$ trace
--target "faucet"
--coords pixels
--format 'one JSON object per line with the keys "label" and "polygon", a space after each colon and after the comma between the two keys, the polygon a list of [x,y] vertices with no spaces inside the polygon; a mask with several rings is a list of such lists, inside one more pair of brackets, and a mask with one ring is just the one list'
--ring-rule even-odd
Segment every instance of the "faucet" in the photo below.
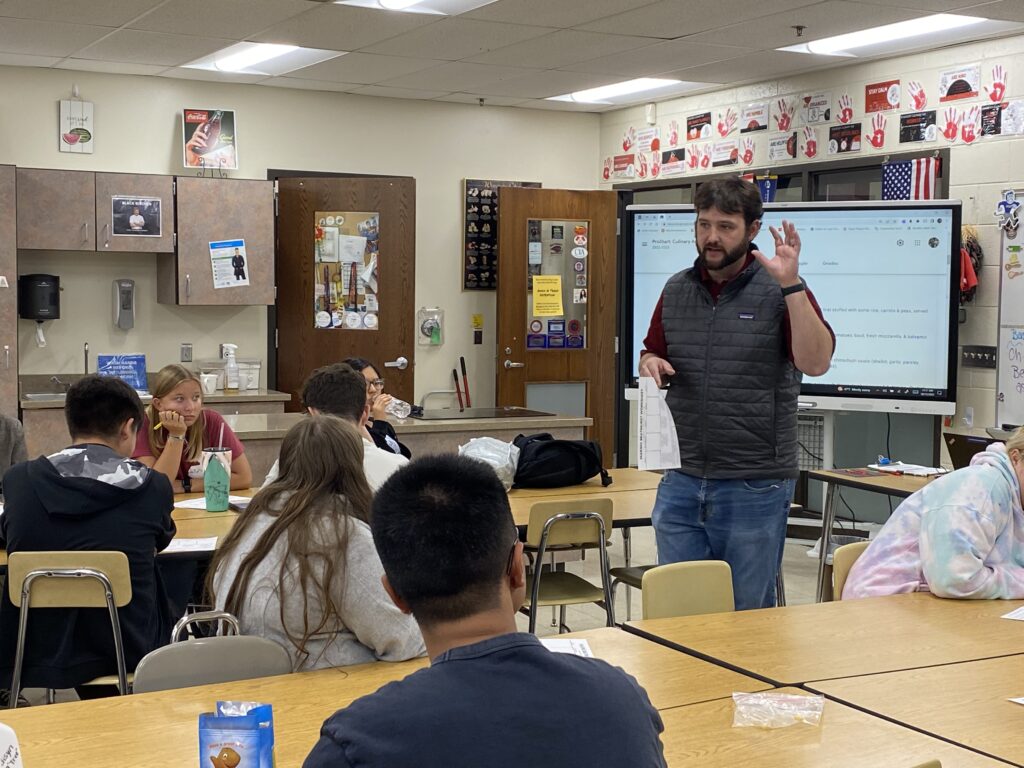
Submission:
{"label": "faucet", "polygon": [[89,371],[89,343],[85,341],[84,346],[84,374],[88,375]]}
{"label": "faucet", "polygon": [[448,395],[455,395],[455,389],[443,389],[441,390],[435,390],[429,391],[422,396],[419,404],[421,409],[425,409],[425,404],[428,398],[434,395],[439,395],[443,394]]}
{"label": "faucet", "polygon": [[61,380],[58,376],[55,375],[50,377],[50,382],[54,383],[62,387],[65,394],[69,391],[70,384],[65,382]]}

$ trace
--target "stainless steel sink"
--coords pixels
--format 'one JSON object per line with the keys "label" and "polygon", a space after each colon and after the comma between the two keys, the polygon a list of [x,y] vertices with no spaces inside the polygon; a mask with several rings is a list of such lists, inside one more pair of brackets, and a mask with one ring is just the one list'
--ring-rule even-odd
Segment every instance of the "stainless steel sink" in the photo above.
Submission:
{"label": "stainless steel sink", "polygon": [[67,398],[65,393],[29,393],[23,395],[23,399],[27,401],[49,401],[54,402],[63,401]]}

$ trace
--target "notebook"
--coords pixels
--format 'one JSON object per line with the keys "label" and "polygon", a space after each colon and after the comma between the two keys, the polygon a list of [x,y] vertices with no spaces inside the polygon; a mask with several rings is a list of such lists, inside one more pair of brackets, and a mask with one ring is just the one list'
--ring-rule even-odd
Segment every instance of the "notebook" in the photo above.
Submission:
{"label": "notebook", "polygon": [[965,435],[947,432],[943,434],[954,470],[968,467],[974,455],[986,449],[988,445],[994,442],[991,438],[984,436]]}

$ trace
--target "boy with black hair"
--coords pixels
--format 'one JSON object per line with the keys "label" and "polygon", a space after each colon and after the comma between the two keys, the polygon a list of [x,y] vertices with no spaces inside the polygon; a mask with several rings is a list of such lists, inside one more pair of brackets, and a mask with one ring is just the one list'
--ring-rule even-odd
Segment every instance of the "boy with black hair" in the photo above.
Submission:
{"label": "boy with black hair", "polygon": [[[352,424],[362,436],[364,452],[363,468],[370,488],[375,491],[398,469],[409,462],[405,457],[378,448],[371,439],[366,427],[368,415],[367,386],[364,376],[345,363],[338,363],[315,369],[305,381],[301,395],[303,404],[309,413],[335,416]],[[278,478],[279,465],[276,460],[265,478],[263,488]]]}
{"label": "boy with black hair", "polygon": [[[128,557],[131,576],[132,600],[118,611],[127,667],[132,670],[146,653],[167,643],[174,619],[154,557],[169,544],[176,531],[171,515],[174,497],[167,477],[130,458],[143,416],[143,407],[135,390],[118,378],[89,375],[72,384],[67,394],[64,413],[73,445],[49,456],[15,465],[3,477],[5,508],[0,521],[0,538],[9,553],[32,551],[123,551]],[[27,653],[22,675],[22,687],[67,688],[116,671],[116,660],[108,611],[95,608],[32,612],[28,626]],[[0,686],[9,684],[15,654],[19,613],[4,588],[0,603]]]}
{"label": "boy with black hair", "polygon": [[522,548],[503,486],[489,465],[464,457],[442,454],[419,459],[394,474],[376,494],[371,521],[374,540],[385,570],[384,585],[397,606],[417,619],[432,665],[353,703],[324,722],[319,741],[305,761],[304,768],[342,768],[355,765],[394,768],[510,768],[579,765],[591,768],[665,765],[659,734],[664,726],[644,691],[632,677],[600,660],[549,652],[534,635],[517,632],[515,616],[526,595]]}

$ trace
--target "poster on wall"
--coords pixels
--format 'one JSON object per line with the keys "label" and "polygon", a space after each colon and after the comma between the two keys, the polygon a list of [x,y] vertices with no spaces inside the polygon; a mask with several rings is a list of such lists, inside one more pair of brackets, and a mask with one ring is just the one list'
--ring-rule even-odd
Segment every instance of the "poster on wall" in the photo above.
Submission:
{"label": "poster on wall", "polygon": [[379,302],[379,241],[380,225],[378,212],[317,211],[314,215],[314,235],[313,326],[319,329],[375,330],[378,326]]}
{"label": "poster on wall", "polygon": [[816,93],[806,94],[802,96],[801,116],[805,124],[811,125],[827,123],[831,120],[832,110],[832,92],[818,92]]}
{"label": "poster on wall", "polygon": [[739,122],[741,133],[768,130],[769,114],[769,108],[766,102],[746,104],[741,110]]}
{"label": "poster on wall", "polygon": [[235,112],[231,110],[186,108],[182,110],[183,161],[184,167],[195,168],[217,168],[227,170],[238,170],[236,122]]}
{"label": "poster on wall", "polygon": [[503,181],[495,180],[465,179],[463,194],[464,207],[463,250],[463,290],[495,290],[497,283],[498,249],[498,190],[502,187],[517,187],[540,188],[542,184],[535,182]]}
{"label": "poster on wall", "polygon": [[996,104],[981,107],[981,135],[986,136],[1011,135],[1021,135],[1024,131],[1024,100],[1013,100]]}
{"label": "poster on wall", "polygon": [[899,79],[895,79],[865,85],[865,113],[869,113],[881,111],[887,111],[900,108],[901,98],[901,83]]}
{"label": "poster on wall", "polygon": [[69,153],[91,154],[94,150],[94,103],[75,99],[61,100],[59,106],[59,137],[58,141],[59,151]]}
{"label": "poster on wall", "polygon": [[115,236],[162,237],[162,225],[161,198],[156,198],[121,196],[112,196],[111,201],[111,232]]}
{"label": "poster on wall", "polygon": [[739,155],[739,148],[738,141],[734,139],[730,140],[714,142],[712,146],[712,158],[711,163],[713,167],[719,167],[738,164]]}
{"label": "poster on wall", "polygon": [[660,130],[656,127],[641,130],[636,132],[636,151],[640,153],[648,153],[652,151],[656,151],[660,149]]}
{"label": "poster on wall", "polygon": [[672,176],[684,174],[685,168],[686,150],[681,147],[661,152],[661,176]]}
{"label": "poster on wall", "polygon": [[209,242],[209,249],[213,278],[213,289],[222,289],[247,286],[249,285],[245,240],[241,238],[229,240]]}
{"label": "poster on wall", "polygon": [[636,173],[636,154],[626,154],[624,155],[617,155],[612,158],[612,177],[619,179],[631,179],[635,177]]}
{"label": "poster on wall", "polygon": [[834,155],[861,151],[861,122],[843,125],[831,126],[829,131],[828,154]]}
{"label": "poster on wall", "polygon": [[768,147],[768,158],[771,162],[795,159],[797,154],[797,133],[793,132],[787,135],[770,137]]}
{"label": "poster on wall", "polygon": [[939,102],[946,102],[964,99],[976,98],[979,94],[980,88],[980,65],[976,64],[943,71],[939,74]]}
{"label": "poster on wall", "polygon": [[936,115],[935,110],[907,113],[900,116],[899,143],[931,142],[937,138]]}
{"label": "poster on wall", "polygon": [[686,117],[686,137],[688,141],[710,138],[712,133],[712,116],[710,112],[706,112]]}

